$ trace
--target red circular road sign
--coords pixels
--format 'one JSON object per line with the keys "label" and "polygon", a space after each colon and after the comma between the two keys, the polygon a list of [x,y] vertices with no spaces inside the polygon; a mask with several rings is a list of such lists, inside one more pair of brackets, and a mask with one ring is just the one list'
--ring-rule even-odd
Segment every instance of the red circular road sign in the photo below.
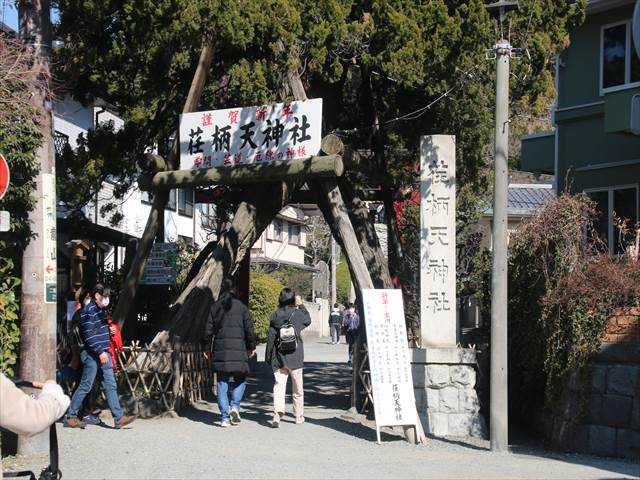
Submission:
{"label": "red circular road sign", "polygon": [[8,188],[10,180],[10,176],[9,169],[8,165],[3,155],[0,154],[0,199],[2,199],[6,192]]}

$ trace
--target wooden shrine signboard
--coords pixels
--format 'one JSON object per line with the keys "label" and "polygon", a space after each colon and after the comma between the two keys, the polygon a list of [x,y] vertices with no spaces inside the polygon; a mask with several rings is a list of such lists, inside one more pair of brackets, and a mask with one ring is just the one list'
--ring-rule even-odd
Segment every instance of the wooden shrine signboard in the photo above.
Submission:
{"label": "wooden shrine signboard", "polygon": [[321,144],[322,108],[322,98],[265,106],[234,108],[181,114],[179,128],[180,148],[180,169],[195,169],[263,162],[294,160],[319,155]]}
{"label": "wooden shrine signboard", "polygon": [[416,407],[410,360],[411,358],[408,345],[402,294],[401,290],[364,289],[362,292],[372,386],[377,438],[380,444],[380,427],[385,426],[415,426],[417,431],[419,420]]}

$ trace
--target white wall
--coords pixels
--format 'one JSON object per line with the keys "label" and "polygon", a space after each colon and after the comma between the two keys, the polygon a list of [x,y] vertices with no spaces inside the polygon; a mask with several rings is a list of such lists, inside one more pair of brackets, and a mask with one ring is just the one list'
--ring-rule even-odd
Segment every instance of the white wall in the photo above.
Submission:
{"label": "white wall", "polygon": [[305,308],[309,311],[312,322],[310,326],[303,331],[303,337],[327,337],[330,335],[328,322],[330,310],[328,300],[318,298],[315,303],[303,301]]}
{"label": "white wall", "polygon": [[85,133],[94,126],[93,109],[85,107],[71,98],[67,98],[62,101],[54,101],[54,116],[53,120],[54,130],[64,134],[68,136],[70,146],[75,149],[77,146],[77,139],[80,134]]}
{"label": "white wall", "polygon": [[290,239],[288,218],[300,221],[304,219],[302,212],[292,207],[286,207],[280,213],[285,219],[281,219],[283,229],[281,241],[277,239],[275,233],[275,221],[271,223],[254,246],[252,250],[253,255],[275,260],[290,262],[304,265],[304,252],[306,244],[306,234],[304,225],[300,225],[300,233],[298,245],[289,243]]}

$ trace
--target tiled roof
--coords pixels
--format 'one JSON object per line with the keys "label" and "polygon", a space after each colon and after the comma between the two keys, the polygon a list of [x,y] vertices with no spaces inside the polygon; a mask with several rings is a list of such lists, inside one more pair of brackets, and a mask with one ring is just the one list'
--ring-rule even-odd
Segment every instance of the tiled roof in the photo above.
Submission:
{"label": "tiled roof", "polygon": [[533,212],[537,211],[547,202],[555,197],[555,192],[551,186],[552,185],[537,186],[531,185],[510,185],[508,191],[508,209],[516,209],[529,210]]}
{"label": "tiled roof", "polygon": [[[508,195],[507,199],[508,205],[508,215],[520,215],[524,216],[536,214],[542,207],[546,203],[555,197],[555,191],[550,184],[510,184],[508,190]],[[493,211],[490,206],[485,212],[486,215],[493,216]]]}

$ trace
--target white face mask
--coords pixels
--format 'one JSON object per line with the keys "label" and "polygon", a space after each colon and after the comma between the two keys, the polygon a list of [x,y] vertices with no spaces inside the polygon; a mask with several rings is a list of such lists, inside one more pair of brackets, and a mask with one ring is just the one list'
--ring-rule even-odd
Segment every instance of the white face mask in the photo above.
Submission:
{"label": "white face mask", "polygon": [[102,307],[103,308],[107,308],[109,304],[110,299],[108,298],[110,297],[103,297],[103,299],[101,303]]}

